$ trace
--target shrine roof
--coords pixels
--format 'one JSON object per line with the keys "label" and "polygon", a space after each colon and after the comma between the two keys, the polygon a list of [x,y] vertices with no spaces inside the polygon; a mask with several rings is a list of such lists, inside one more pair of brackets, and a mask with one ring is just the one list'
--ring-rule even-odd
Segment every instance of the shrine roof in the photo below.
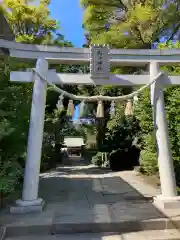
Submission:
{"label": "shrine roof", "polygon": [[83,138],[79,137],[65,137],[64,140],[64,145],[66,145],[68,147],[80,147],[84,145],[85,145],[84,140]]}

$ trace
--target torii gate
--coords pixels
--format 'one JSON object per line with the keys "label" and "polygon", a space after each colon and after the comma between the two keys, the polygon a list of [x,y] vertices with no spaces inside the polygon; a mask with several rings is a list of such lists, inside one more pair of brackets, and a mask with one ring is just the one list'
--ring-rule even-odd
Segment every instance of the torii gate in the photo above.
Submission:
{"label": "torii gate", "polygon": [[[114,85],[127,86],[147,84],[159,74],[159,65],[180,64],[180,50],[176,49],[170,50],[109,50],[105,47],[96,46],[91,48],[91,50],[82,48],[63,48],[51,46],[34,45],[18,43],[4,40],[0,40],[0,48],[8,49],[11,57],[27,59],[37,59],[36,71],[53,83],[56,84],[69,84],[76,85],[80,84],[89,85]],[[44,203],[43,199],[38,198],[39,172],[40,168],[42,141],[43,135],[46,95],[46,89],[47,83],[41,79],[38,75],[35,75],[34,84],[29,132],[26,164],[24,176],[24,183],[22,195],[22,199],[16,201],[16,205],[10,208],[11,213],[21,212],[22,213],[40,211],[42,210]],[[151,102],[153,110],[155,131],[156,132],[158,159],[161,187],[161,195],[154,198],[155,203],[165,208],[180,208],[180,199],[177,195],[174,170],[169,140],[167,124],[165,113],[163,87],[170,85],[180,85],[180,76],[171,76],[161,75],[157,85],[156,83],[151,85]],[[48,70],[48,63],[55,64],[82,64],[91,62],[91,74],[59,74],[52,70]],[[116,66],[144,66],[149,65],[150,73],[147,75],[115,75],[109,74],[109,64]],[[13,82],[31,82],[33,79],[33,74],[30,70],[26,72],[11,72],[10,80]],[[97,56],[100,52],[100,58]]]}

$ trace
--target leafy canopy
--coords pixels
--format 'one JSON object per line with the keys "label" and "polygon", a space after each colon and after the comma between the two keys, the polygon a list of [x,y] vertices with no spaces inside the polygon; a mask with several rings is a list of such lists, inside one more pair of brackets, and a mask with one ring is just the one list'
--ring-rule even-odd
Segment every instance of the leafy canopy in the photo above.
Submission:
{"label": "leafy canopy", "polygon": [[173,39],[178,32],[180,28],[180,0],[174,0],[170,1],[166,4],[160,0],[145,0],[113,1],[109,2],[105,0],[98,1],[88,0],[81,0],[81,4],[85,7],[84,18],[84,27],[88,32],[90,36],[91,42],[96,43],[104,43],[116,48],[149,48],[154,41],[159,41],[162,36],[166,36],[168,35],[170,40]]}
{"label": "leafy canopy", "polygon": [[1,6],[13,30],[16,37],[16,41],[22,42],[37,43],[43,43],[52,37],[53,32],[55,33],[58,29],[58,22],[50,17],[50,12],[48,8],[49,4],[50,4],[50,0],[40,0],[36,1],[30,0],[5,0]]}

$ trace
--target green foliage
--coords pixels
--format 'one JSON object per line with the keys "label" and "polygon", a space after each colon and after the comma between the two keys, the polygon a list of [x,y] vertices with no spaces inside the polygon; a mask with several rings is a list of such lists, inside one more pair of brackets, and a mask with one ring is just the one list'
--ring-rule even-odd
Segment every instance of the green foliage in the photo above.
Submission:
{"label": "green foliage", "polygon": [[103,163],[103,159],[102,155],[103,153],[102,152],[98,152],[95,156],[92,157],[92,164],[97,165],[99,167],[101,167]]}
{"label": "green foliage", "polygon": [[7,18],[13,30],[16,37],[16,41],[22,42],[37,43],[47,43],[48,39],[52,40],[52,33],[57,31],[56,30],[58,29],[58,25],[57,21],[52,19],[50,16],[50,12],[48,8],[50,1],[48,0],[40,0],[36,1],[28,0],[4,0],[2,5],[4,10],[5,15]]}
{"label": "green foliage", "polygon": [[136,117],[139,121],[140,127],[143,132],[143,134],[148,134],[148,133],[153,131],[153,127],[152,110],[150,100],[150,93],[149,89],[146,89],[142,94],[138,96],[139,100],[135,107],[134,112]]}
{"label": "green foliage", "polygon": [[81,0],[81,3],[85,9],[84,14],[84,27],[88,32],[90,41],[94,43],[101,43],[108,44],[113,47],[118,48],[149,48],[152,42],[157,41],[164,35],[166,36],[169,35],[169,39],[173,39],[173,38],[178,31],[180,27],[180,14],[178,10],[180,5],[180,1],[172,1],[167,4],[166,8],[162,6],[165,4],[161,1],[147,0],[140,0],[121,1],[109,1],[103,0],[99,1],[87,0]]}
{"label": "green foliage", "polygon": [[171,142],[173,158],[174,160],[179,161],[179,165],[180,163],[180,107],[179,109],[180,103],[180,87],[171,87],[167,89],[165,93],[166,107],[167,116],[168,122],[169,131]]}
{"label": "green foliage", "polygon": [[83,124],[82,127],[84,131],[86,144],[87,148],[94,149],[92,148],[96,148],[96,139],[97,129],[95,125],[93,124]]}
{"label": "green foliage", "polygon": [[117,110],[115,117],[108,122],[107,126],[107,130],[105,142],[104,142],[107,147],[107,152],[112,152],[112,151],[117,149],[126,150],[131,148],[133,140],[138,136],[140,130],[138,122],[133,116],[124,116],[124,106],[120,105]]}
{"label": "green foliage", "polygon": [[[1,178],[0,185],[0,193],[4,196],[5,196],[14,191],[16,188],[19,182],[19,181],[22,177],[22,171],[21,167],[18,163],[18,162],[11,160],[5,159],[8,161],[0,165],[0,180]],[[0,162],[1,164],[1,160],[0,158]]]}
{"label": "green foliage", "polygon": [[[8,59],[0,60],[0,99],[0,161],[1,175],[0,179],[2,179],[0,187],[0,192],[7,193],[11,192],[18,184],[20,173],[22,169],[19,163],[20,159],[25,156],[27,131],[28,124],[28,120],[30,108],[31,92],[31,85],[14,85],[9,82],[9,78],[10,66],[11,64],[11,70],[23,69],[27,67],[27,64],[16,63],[15,61]],[[9,166],[12,165],[12,167]]]}
{"label": "green foliage", "polygon": [[143,144],[144,146],[141,152],[140,159],[140,171],[145,174],[149,175],[153,175],[158,173],[158,165],[157,161],[156,146],[156,142],[155,137],[151,132],[150,134],[144,135],[143,136]]}
{"label": "green foliage", "polygon": [[[155,141],[155,137],[153,132],[153,128],[152,113],[150,101],[149,90],[144,91],[139,97],[139,101],[135,109],[135,117],[139,120],[141,129],[141,134],[142,146],[143,150],[141,152],[141,171],[147,174],[157,174],[158,170],[157,163],[157,158]],[[180,107],[179,109],[180,102],[180,87],[167,87],[164,92],[165,97],[166,115],[168,122],[169,133],[172,152],[174,162],[175,166],[176,178],[178,184],[180,184],[180,173],[179,175],[180,167]],[[180,66],[174,66],[170,67],[168,66],[161,69],[165,71],[170,75],[180,75]],[[179,47],[179,42],[173,45],[171,41],[166,44],[160,44],[158,47],[162,49],[167,48],[175,48]]]}

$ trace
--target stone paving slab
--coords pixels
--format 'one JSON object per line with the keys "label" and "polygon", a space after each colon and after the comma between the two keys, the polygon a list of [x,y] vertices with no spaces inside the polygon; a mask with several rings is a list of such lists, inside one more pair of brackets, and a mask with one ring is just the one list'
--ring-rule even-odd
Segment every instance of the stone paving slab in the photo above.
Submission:
{"label": "stone paving slab", "polygon": [[[166,216],[153,205],[152,201],[152,197],[159,194],[159,189],[151,186],[142,181],[142,178],[132,171],[128,172],[120,172],[114,173],[107,170],[98,169],[90,165],[91,166],[72,166],[60,167],[55,171],[40,175],[40,185],[39,194],[46,202],[45,210],[41,213],[37,213],[21,215],[7,213],[6,211],[1,213],[0,218],[0,226],[7,226],[7,233],[11,236],[17,234],[19,237],[23,230],[28,232],[39,233],[43,231],[56,233],[79,232],[86,232],[90,231],[99,232],[112,232],[119,231],[124,232],[136,230],[141,230],[174,228],[174,225],[168,220]],[[176,219],[180,222],[180,216],[176,211]]]}
{"label": "stone paving slab", "polygon": [[0,240],[4,240],[5,238],[6,233],[6,229],[4,227],[0,227]]}

